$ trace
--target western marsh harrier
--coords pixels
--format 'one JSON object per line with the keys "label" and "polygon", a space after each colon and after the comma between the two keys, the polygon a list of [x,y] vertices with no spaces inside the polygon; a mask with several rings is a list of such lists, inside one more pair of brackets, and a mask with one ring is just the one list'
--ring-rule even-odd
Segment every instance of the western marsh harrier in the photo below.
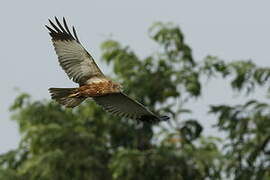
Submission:
{"label": "western marsh harrier", "polygon": [[166,116],[160,117],[150,111],[138,102],[130,98],[121,91],[120,84],[113,82],[106,77],[101,71],[90,54],[86,51],[80,42],[74,27],[72,27],[72,33],[68,27],[65,18],[63,18],[63,26],[56,17],[55,20],[56,24],[49,20],[50,26],[45,25],[49,31],[60,65],[67,74],[70,79],[79,84],[79,88],[50,88],[51,97],[59,103],[67,107],[73,107],[77,106],[88,97],[90,97],[107,111],[119,116],[129,118],[150,122],[155,122],[167,120],[170,118]]}

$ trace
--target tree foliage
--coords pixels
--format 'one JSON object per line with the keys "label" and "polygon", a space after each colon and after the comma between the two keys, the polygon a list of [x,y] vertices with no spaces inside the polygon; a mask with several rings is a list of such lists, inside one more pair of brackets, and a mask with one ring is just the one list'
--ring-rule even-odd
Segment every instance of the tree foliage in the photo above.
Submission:
{"label": "tree foliage", "polygon": [[[195,61],[192,55],[192,50],[186,43],[180,28],[172,24],[156,23],[151,27],[149,32],[150,38],[160,46],[159,51],[142,59],[129,47],[111,39],[102,43],[102,58],[113,70],[115,79],[123,84],[126,93],[144,104],[156,112],[166,114],[172,117],[170,121],[157,124],[146,124],[127,119],[123,119],[111,116],[90,100],[72,110],[64,108],[54,102],[45,100],[34,100],[27,94],[22,94],[16,98],[11,108],[12,117],[18,123],[21,136],[19,147],[0,156],[0,179],[36,180],[67,179],[79,180],[88,179],[124,179],[128,180],[143,179],[234,179],[270,179],[270,151],[269,147],[270,135],[270,114],[267,99],[263,102],[253,99],[249,99],[251,93],[255,93],[256,87],[265,87],[269,89],[270,68],[257,66],[251,61],[242,61],[226,62],[216,57],[210,56],[201,61]],[[225,136],[223,140],[216,137],[206,137],[202,135],[203,127],[196,119],[192,118],[192,110],[186,108],[186,103],[201,96],[203,85],[201,80],[207,78],[230,79],[232,90],[245,93],[247,102],[237,105],[209,105],[209,113],[216,116],[216,124],[214,128],[224,132]]]}

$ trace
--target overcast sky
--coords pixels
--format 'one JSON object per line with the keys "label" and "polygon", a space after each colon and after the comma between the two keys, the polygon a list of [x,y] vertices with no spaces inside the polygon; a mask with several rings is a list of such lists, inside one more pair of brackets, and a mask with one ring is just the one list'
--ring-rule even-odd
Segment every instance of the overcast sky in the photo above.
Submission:
{"label": "overcast sky", "polygon": [[[103,0],[75,1],[57,1],[53,0],[39,1],[34,0],[24,1],[9,0],[1,2],[0,11],[0,45],[1,49],[0,56],[1,62],[0,81],[1,85],[0,94],[0,154],[18,146],[19,136],[16,125],[10,118],[9,107],[18,94],[13,88],[18,87],[20,91],[30,93],[34,99],[49,99],[49,94],[47,90],[50,87],[71,87],[76,86],[67,77],[58,64],[49,36],[44,26],[49,18],[65,16],[70,24],[75,25],[80,39],[84,45],[95,58],[101,69],[108,72],[103,64],[99,61],[101,53],[99,47],[101,42],[105,40],[111,35],[117,40],[133,49],[142,57],[150,54],[156,50],[156,45],[147,37],[147,31],[150,25],[156,21],[173,22],[181,27],[187,43],[192,47],[194,56],[197,60],[201,60],[207,55],[215,55],[228,61],[246,59],[251,59],[261,66],[269,66],[270,28],[270,1],[232,0],[221,1],[211,0],[196,1],[192,0],[187,1],[177,0],[138,0],[134,1],[124,0],[107,1]],[[217,103],[230,102],[232,98],[231,94],[228,95],[224,88],[222,81],[216,81],[208,85],[199,103],[194,104],[194,109],[198,110],[197,114],[206,118],[205,112],[209,103]],[[209,128],[205,129],[210,132],[209,119],[205,118],[200,121]]]}

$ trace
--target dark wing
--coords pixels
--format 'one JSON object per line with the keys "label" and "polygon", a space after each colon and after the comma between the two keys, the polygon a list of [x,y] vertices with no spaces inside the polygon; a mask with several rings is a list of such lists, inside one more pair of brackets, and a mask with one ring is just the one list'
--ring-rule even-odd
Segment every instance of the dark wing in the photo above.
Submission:
{"label": "dark wing", "polygon": [[128,118],[135,119],[143,121],[152,122],[164,121],[169,119],[169,117],[165,116],[159,117],[147,109],[141,104],[122,93],[113,93],[115,94],[110,94],[102,96],[94,97],[93,98],[97,104],[101,105],[106,111],[110,112],[115,115]]}
{"label": "dark wing", "polygon": [[82,84],[87,84],[87,81],[94,77],[105,77],[101,71],[98,67],[94,60],[91,56],[84,48],[79,41],[74,26],[73,29],[73,35],[70,31],[64,17],[63,20],[63,27],[55,16],[56,25],[50,20],[49,20],[51,27],[45,25],[50,32],[50,36],[52,37],[53,44],[60,64],[63,69],[72,80],[77,83]]}

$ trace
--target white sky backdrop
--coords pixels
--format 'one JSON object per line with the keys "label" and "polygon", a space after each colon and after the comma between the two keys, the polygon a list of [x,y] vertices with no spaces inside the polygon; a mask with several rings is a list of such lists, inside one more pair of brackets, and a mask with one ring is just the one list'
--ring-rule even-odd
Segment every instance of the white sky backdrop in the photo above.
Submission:
{"label": "white sky backdrop", "polygon": [[[0,59],[1,63],[0,72],[0,154],[18,146],[19,136],[15,122],[10,121],[9,107],[18,93],[13,88],[18,87],[23,92],[30,93],[34,99],[48,99],[49,95],[47,89],[52,86],[63,87],[71,87],[75,85],[69,80],[59,66],[45,26],[48,18],[65,16],[70,24],[76,26],[79,37],[84,45],[90,52],[104,71],[109,72],[99,61],[101,53],[99,47],[101,42],[105,40],[112,34],[115,39],[130,47],[142,57],[152,53],[156,48],[155,44],[147,37],[147,30],[154,21],[173,22],[180,26],[185,35],[186,41],[192,48],[195,59],[200,61],[207,55],[215,55],[227,60],[251,59],[261,66],[269,66],[270,28],[270,1],[264,0],[253,1],[249,0],[226,0],[221,1],[213,0],[196,1],[192,0],[187,1],[179,0],[138,0],[134,1],[122,0],[107,1],[103,0],[75,1],[58,1],[52,0],[40,1],[32,0],[26,1],[2,0],[0,8]],[[235,98],[221,80],[209,84],[199,102],[191,105],[201,119],[200,121],[206,128],[205,134],[215,135],[216,131],[211,128],[211,118],[206,117],[207,104],[229,103]],[[264,97],[256,93],[255,97]]]}

